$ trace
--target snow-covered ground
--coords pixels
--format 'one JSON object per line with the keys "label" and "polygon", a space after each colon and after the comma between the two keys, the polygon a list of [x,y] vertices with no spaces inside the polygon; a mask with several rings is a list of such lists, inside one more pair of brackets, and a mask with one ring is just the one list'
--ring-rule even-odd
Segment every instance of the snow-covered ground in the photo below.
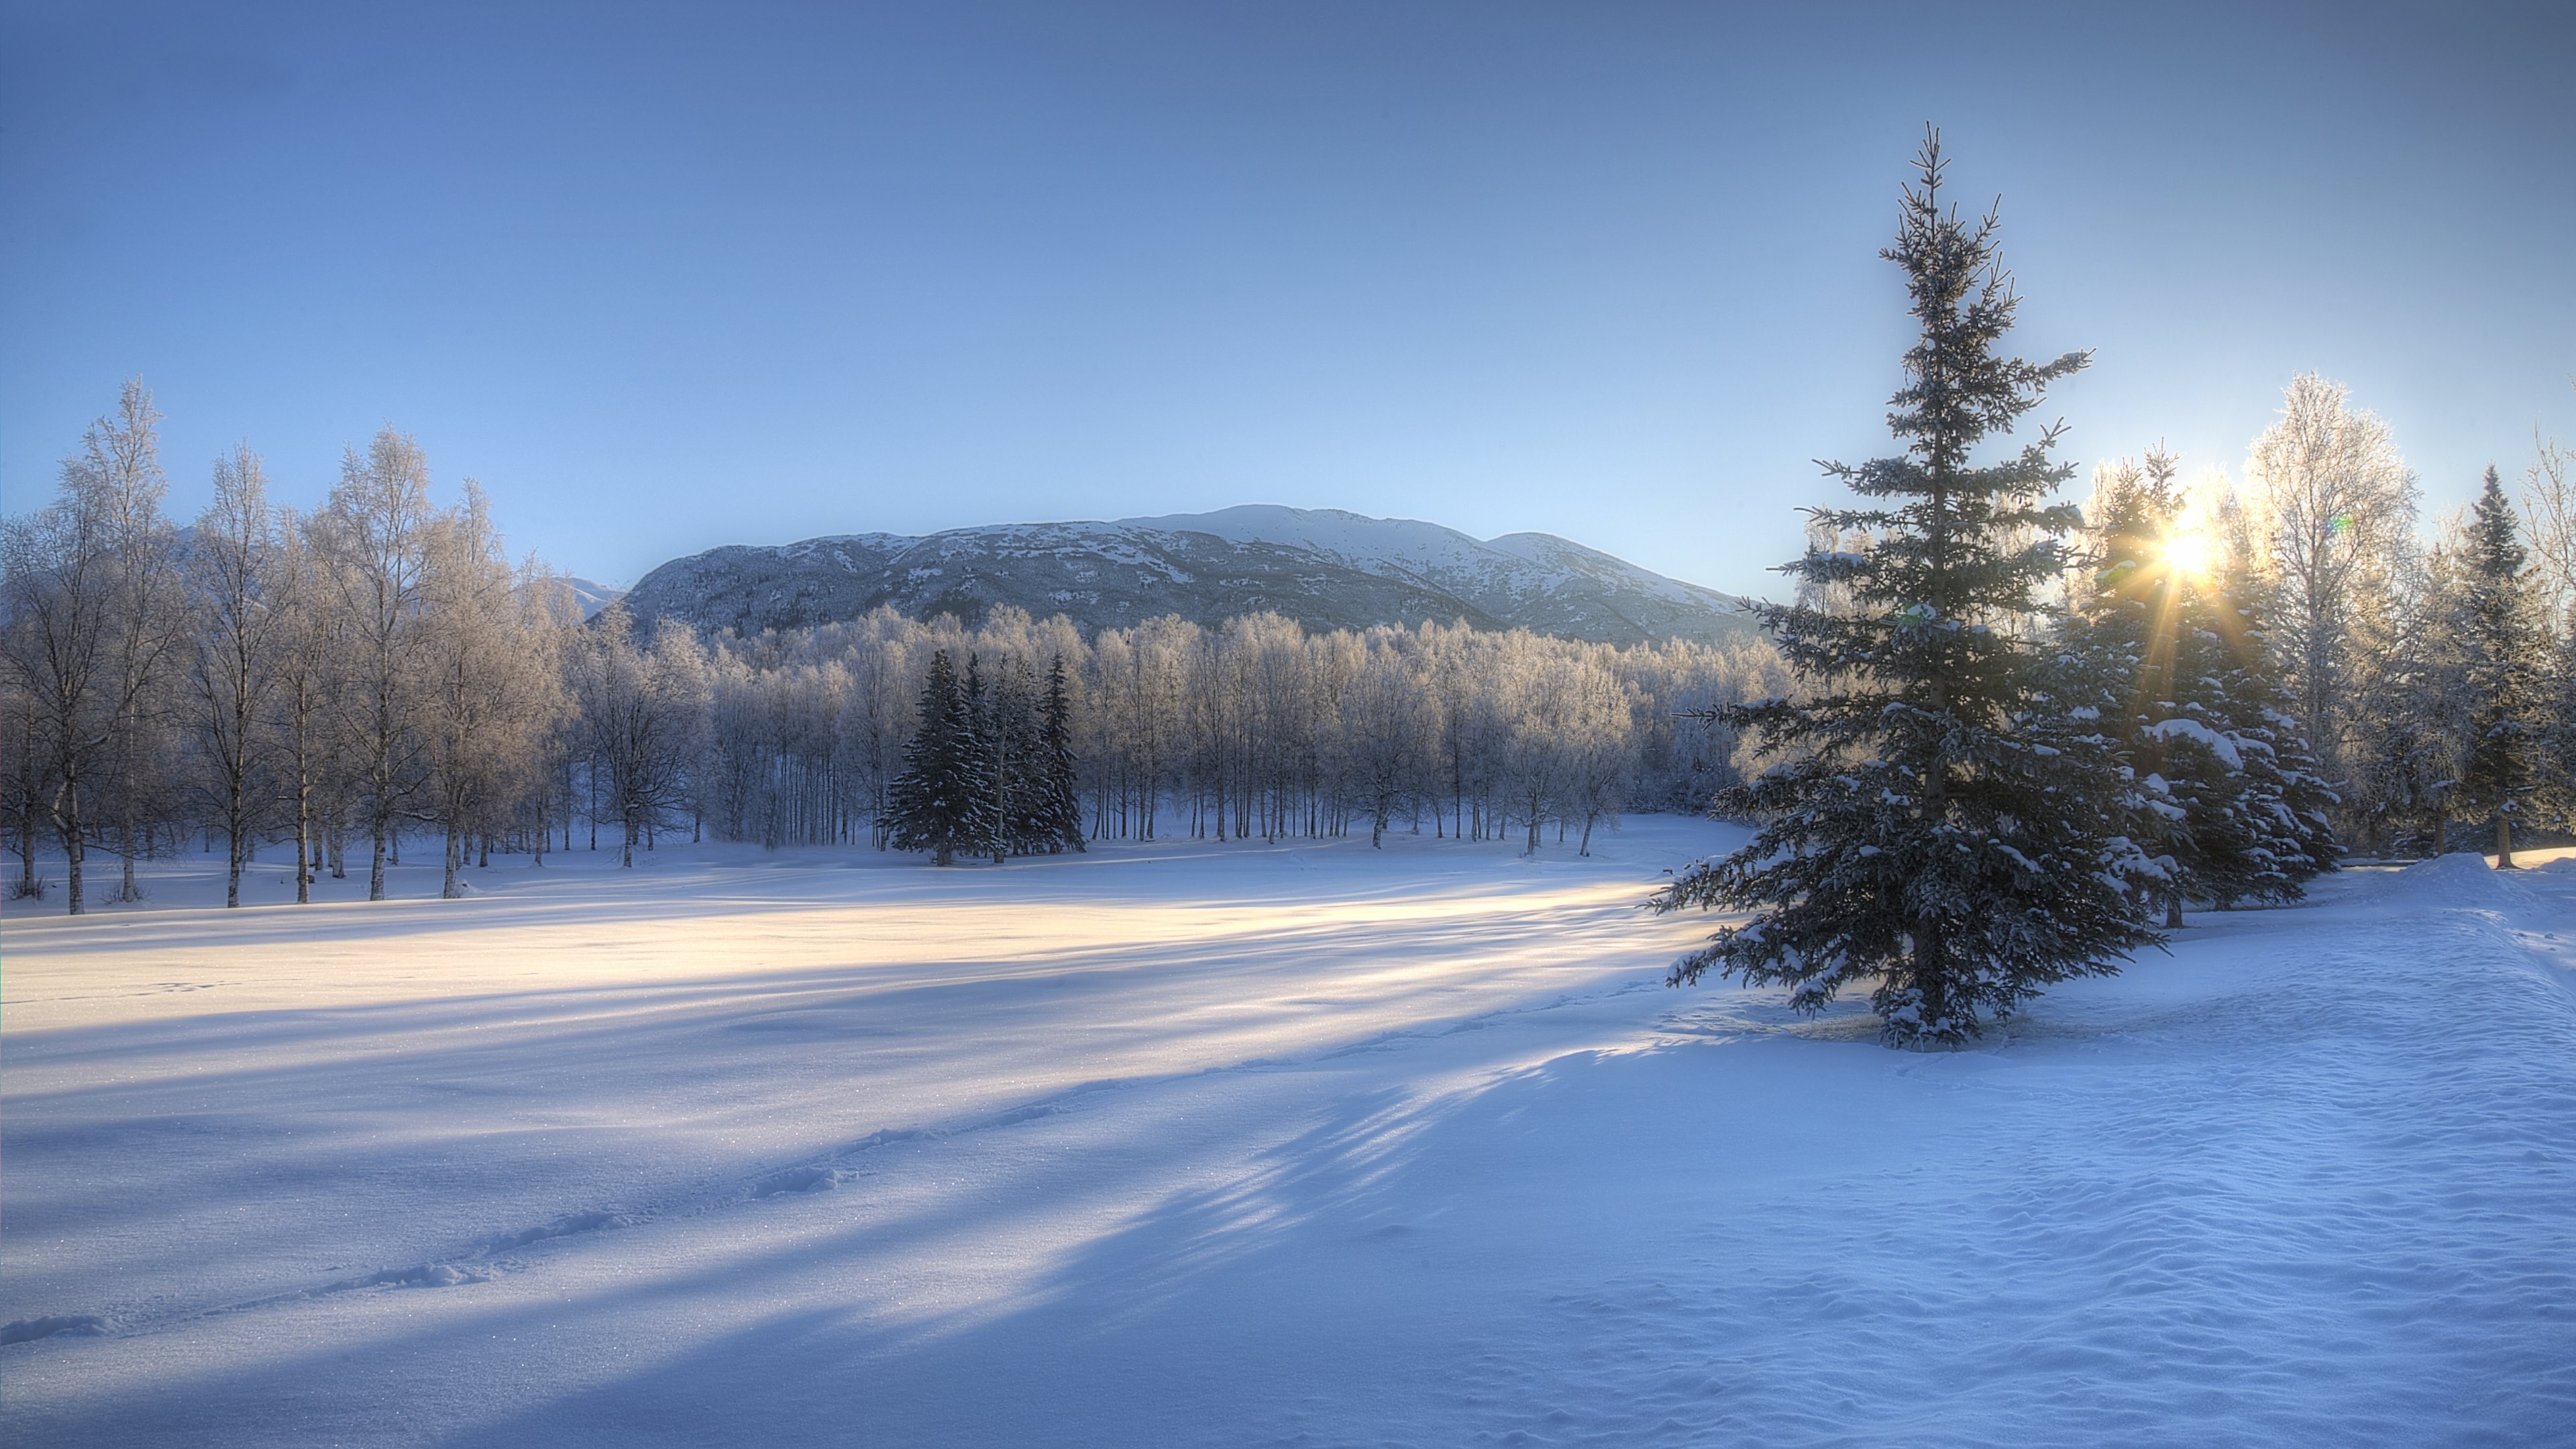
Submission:
{"label": "snow-covered ground", "polygon": [[66,921],[11,907],[0,977],[0,1420],[11,1444],[2457,1444],[2576,1443],[2576,860],[2504,877],[2467,858],[2330,880],[2300,909],[2194,918],[2170,956],[2053,992],[2010,1034],[1959,1054],[1885,1052],[1857,1007],[1804,1023],[1771,991],[1662,988],[1662,965],[1707,926],[1635,909],[1658,870],[1736,838],[1704,822],[1642,819],[1584,860],[1459,844],[1169,845],[941,873],[897,857],[668,848],[623,877],[584,854],[475,872],[475,898],[222,910],[203,864],[154,871],[152,904]]}

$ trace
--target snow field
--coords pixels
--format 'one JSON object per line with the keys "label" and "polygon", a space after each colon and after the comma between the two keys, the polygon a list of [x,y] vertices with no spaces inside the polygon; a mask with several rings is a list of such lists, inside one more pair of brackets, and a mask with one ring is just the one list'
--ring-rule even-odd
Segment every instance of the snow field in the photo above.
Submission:
{"label": "snow field", "polygon": [[667,850],[628,879],[572,861],[488,871],[474,900],[201,911],[186,873],[155,882],[157,908],[59,922],[11,913],[0,991],[0,1323],[0,1425],[14,1442],[169,1444],[1077,1443],[2458,1444],[2571,1442],[2576,1400],[2576,861],[2503,877],[2466,858],[2324,881],[2311,907],[2195,918],[2170,956],[2053,992],[2008,1035],[1958,1054],[1884,1052],[1857,1006],[1803,1022],[1772,991],[1661,988],[1662,965],[1707,927],[1634,909],[1658,870],[1739,838],[1704,822],[1643,819],[1584,861],[1451,844],[1154,847],[948,873],[875,856]]}

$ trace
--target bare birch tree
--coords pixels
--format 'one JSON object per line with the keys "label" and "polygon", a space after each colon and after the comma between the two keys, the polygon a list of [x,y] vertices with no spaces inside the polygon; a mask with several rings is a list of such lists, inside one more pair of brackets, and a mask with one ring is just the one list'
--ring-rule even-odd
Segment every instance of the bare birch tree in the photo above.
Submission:
{"label": "bare birch tree", "polygon": [[244,443],[214,466],[214,500],[198,518],[183,570],[196,619],[189,659],[190,716],[212,806],[227,835],[226,907],[239,907],[241,878],[262,800],[260,775],[267,751],[265,708],[284,619],[277,609],[275,521],[268,504],[262,459]]}
{"label": "bare birch tree", "polygon": [[316,541],[322,549],[330,605],[340,613],[340,631],[349,654],[344,686],[336,692],[339,729],[353,750],[357,789],[371,845],[369,900],[384,899],[388,846],[415,810],[425,779],[414,706],[418,683],[414,667],[426,557],[435,524],[425,458],[414,440],[388,427],[378,433],[363,456],[353,448],[344,455],[341,480],[316,520]]}
{"label": "bare birch tree", "polygon": [[460,874],[472,837],[499,828],[523,797],[544,789],[543,744],[565,705],[560,664],[543,597],[512,575],[481,489],[469,478],[462,502],[425,529],[417,632],[413,639],[416,723],[425,771],[424,797],[443,838],[442,899],[461,896]]}

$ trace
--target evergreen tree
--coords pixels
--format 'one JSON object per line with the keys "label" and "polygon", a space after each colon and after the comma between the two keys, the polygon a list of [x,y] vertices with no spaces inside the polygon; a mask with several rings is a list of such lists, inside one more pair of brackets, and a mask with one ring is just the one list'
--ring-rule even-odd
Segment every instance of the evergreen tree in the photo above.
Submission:
{"label": "evergreen tree", "polygon": [[2241,505],[2232,492],[2221,495],[2214,510],[2213,569],[2203,588],[2206,607],[2197,615],[2199,632],[2216,648],[2220,686],[2241,736],[2266,747],[2255,751],[2256,768],[2272,780],[2272,798],[2282,840],[2305,863],[2289,867],[2295,881],[2337,868],[2343,853],[2333,831],[2329,810],[2344,803],[2326,776],[2306,723],[2294,715],[2295,699],[2275,652],[2269,620],[2276,594],[2259,571]]}
{"label": "evergreen tree", "polygon": [[2182,615],[2187,583],[2166,556],[2181,504],[2169,455],[2150,451],[2144,468],[2125,459],[2097,473],[2092,574],[2074,587],[2076,607],[2062,629],[2058,693],[2099,717],[2120,763],[2137,783],[2123,829],[2151,858],[2144,890],[2165,902],[2167,927],[2180,927],[2182,903],[2201,879],[2205,851],[2219,844],[2214,827],[2236,783],[2215,745],[2171,727],[2178,674],[2187,671]]}
{"label": "evergreen tree", "polygon": [[935,865],[949,866],[959,852],[981,852],[989,835],[972,708],[946,651],[935,652],[921,695],[916,733],[904,750],[905,768],[892,785],[890,795],[891,842],[896,849],[933,852]]}
{"label": "evergreen tree", "polygon": [[2198,864],[2207,895],[2222,908],[2244,900],[2287,902],[2303,896],[2305,880],[2337,867],[2341,854],[2328,812],[2341,801],[2326,779],[2269,645],[2263,611],[2264,592],[2252,577],[2248,559],[2228,557],[2205,579],[2187,580],[2180,613],[2174,715],[2206,725],[2234,749],[2237,775],[2215,848]]}
{"label": "evergreen tree", "polygon": [[2459,619],[2467,725],[2458,802],[2464,810],[2492,817],[2500,868],[2513,867],[2511,821],[2537,782],[2539,757],[2546,730],[2537,610],[2515,512],[2503,492],[2496,468],[2487,468],[2466,538]]}
{"label": "evergreen tree", "polygon": [[1047,849],[1038,821],[1043,785],[1043,768],[1034,678],[1025,661],[1014,657],[999,668],[988,706],[987,721],[999,826],[995,844],[996,856],[1033,854]]}
{"label": "evergreen tree", "polygon": [[1790,982],[1796,1007],[1818,1011],[1844,986],[1872,976],[1883,1037],[1892,1045],[1958,1042],[2015,1010],[2050,982],[2113,971],[2120,956],[2157,940],[2129,895],[2145,858],[2116,827],[2132,800],[2095,713],[2051,690],[2054,652],[2043,652],[2022,625],[2045,612],[2037,591],[2063,569],[2062,535],[2080,521],[2075,509],[2044,501],[2071,473],[2050,459],[2055,427],[1998,464],[1973,466],[1970,450],[2038,405],[2046,386],[2085,365],[2083,353],[2038,365],[1994,354],[2017,303],[1995,256],[1995,215],[1968,224],[1942,202],[1944,164],[1935,132],[1918,157],[1921,185],[1905,189],[1897,244],[1882,254],[1904,268],[1919,333],[1889,418],[1905,454],[1827,471],[1885,507],[1813,510],[1819,524],[1869,537],[1861,552],[1813,548],[1785,569],[1807,583],[1836,586],[1850,604],[1839,611],[1772,605],[1764,615],[1804,693],[1719,712],[1779,761],[1757,779],[1720,797],[1716,809],[1760,822],[1755,840],[1729,858],[1696,864],[1654,899],[1663,911],[1688,905],[1761,911],[1675,964],[1672,982],[1693,982],[1712,967],[1752,983]]}
{"label": "evergreen tree", "polygon": [[1038,755],[1041,784],[1034,835],[1050,853],[1086,851],[1085,836],[1077,791],[1078,768],[1073,745],[1068,677],[1064,660],[1060,653],[1053,658],[1042,706]]}
{"label": "evergreen tree", "polygon": [[970,731],[980,833],[970,845],[961,841],[961,846],[978,854],[989,854],[997,865],[1008,858],[1008,768],[994,714],[994,703],[985,687],[978,655],[969,653],[965,690]]}

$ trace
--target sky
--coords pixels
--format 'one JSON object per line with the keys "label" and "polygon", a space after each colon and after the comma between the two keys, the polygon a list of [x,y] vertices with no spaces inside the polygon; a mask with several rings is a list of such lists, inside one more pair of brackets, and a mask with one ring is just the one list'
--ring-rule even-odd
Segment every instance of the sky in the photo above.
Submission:
{"label": "sky", "polygon": [[2565,6],[985,5],[30,6],[0,3],[0,508],[40,506],[85,427],[137,375],[156,395],[175,516],[204,506],[213,458],[239,440],[262,452],[278,499],[310,506],[336,481],[343,450],[390,424],[421,441],[442,491],[478,478],[513,546],[612,584],[712,545],[1274,503],[1426,519],[1475,535],[1551,531],[1694,583],[1777,596],[1808,505],[1836,499],[1812,460],[1877,455],[1907,333],[1897,271],[1879,258],[1924,125],[1939,124],[1967,207],[1999,201],[2027,356],[2093,348],[2094,364],[2047,399],[2079,466],[2160,443],[2234,475],[2293,374],[2319,370],[2389,421],[2435,516],[2467,500],[2488,463],[2518,476],[2539,430],[2576,441],[2576,7]]}

